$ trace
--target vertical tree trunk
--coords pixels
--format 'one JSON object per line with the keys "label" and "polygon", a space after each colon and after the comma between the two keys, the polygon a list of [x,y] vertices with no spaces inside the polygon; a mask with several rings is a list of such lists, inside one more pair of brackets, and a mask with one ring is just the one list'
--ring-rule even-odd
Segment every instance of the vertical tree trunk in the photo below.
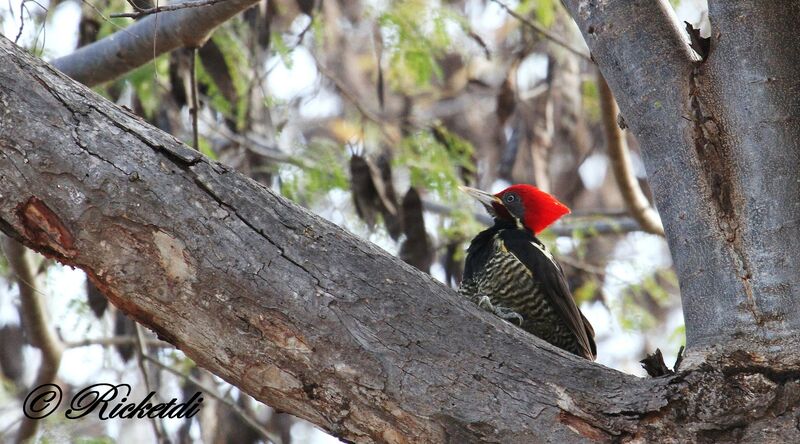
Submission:
{"label": "vertical tree trunk", "polygon": [[594,57],[618,99],[624,118],[641,142],[645,164],[665,228],[681,285],[688,347],[697,349],[710,346],[752,349],[762,346],[762,351],[787,330],[800,324],[800,256],[794,253],[800,246],[800,184],[797,180],[800,108],[796,85],[800,67],[796,62],[799,50],[794,25],[800,17],[800,6],[797,2],[728,0],[711,2],[711,53],[705,62],[689,48],[687,32],[677,22],[667,0],[633,2],[622,0],[591,2],[572,0],[565,2],[582,31]]}
{"label": "vertical tree trunk", "polygon": [[[722,330],[729,335],[744,333],[769,343],[781,336],[794,334],[800,326],[800,178],[800,43],[797,36],[797,25],[800,21],[800,3],[795,1],[711,0],[709,6],[712,19],[711,51],[707,60],[693,71],[692,85],[698,98],[691,104],[695,122],[693,138],[698,159],[706,181],[705,194],[714,211],[713,226],[716,236],[724,240],[727,268],[734,276],[728,290],[712,299],[705,295],[688,295],[693,298],[705,297],[713,302],[713,310],[725,312]],[[708,289],[708,293],[720,293],[717,287]]]}

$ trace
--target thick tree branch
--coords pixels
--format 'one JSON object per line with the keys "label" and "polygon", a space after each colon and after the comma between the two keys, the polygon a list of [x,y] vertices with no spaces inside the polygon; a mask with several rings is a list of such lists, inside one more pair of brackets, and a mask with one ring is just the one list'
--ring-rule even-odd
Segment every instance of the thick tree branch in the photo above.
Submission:
{"label": "thick tree branch", "polygon": [[797,442],[800,438],[795,422],[800,402],[797,341],[769,353],[745,349],[729,354],[714,354],[703,364],[687,362],[683,372],[665,378],[642,380],[572,356],[475,307],[435,280],[276,195],[251,180],[203,156],[36,60],[4,38],[0,40],[0,229],[38,251],[83,270],[115,305],[178,347],[198,363],[263,402],[309,420],[342,438],[364,442],[511,442],[660,441],[667,435],[677,441],[701,441],[716,437],[731,440]]}
{"label": "thick tree branch", "polygon": [[599,91],[601,114],[606,140],[607,151],[615,178],[621,193],[631,215],[646,232],[664,236],[663,227],[656,211],[651,207],[647,198],[642,191],[632,165],[629,151],[625,136],[617,122],[618,108],[613,95],[602,75],[598,71],[597,80]]}
{"label": "thick tree branch", "polygon": [[584,439],[575,429],[604,436],[626,433],[637,421],[612,412],[657,410],[668,402],[669,384],[640,380],[569,355],[475,307],[438,282],[225,167],[208,159],[34,59],[5,39],[0,39],[0,101],[3,118],[0,124],[0,228],[32,248],[83,270],[114,304],[202,365],[261,401],[307,419],[341,437],[361,442],[442,441],[449,440],[534,441],[545,435],[566,443]]}
{"label": "thick tree branch", "polygon": [[108,37],[77,49],[74,53],[54,60],[53,65],[72,78],[88,86],[94,86],[114,79],[150,61],[155,57],[180,47],[201,47],[215,28],[237,14],[255,4],[259,0],[227,0],[201,7],[181,9],[150,15]]}

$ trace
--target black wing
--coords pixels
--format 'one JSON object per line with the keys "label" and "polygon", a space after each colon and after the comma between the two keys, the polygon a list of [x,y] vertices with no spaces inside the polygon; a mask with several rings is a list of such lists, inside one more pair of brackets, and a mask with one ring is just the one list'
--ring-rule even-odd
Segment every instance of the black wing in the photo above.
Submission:
{"label": "black wing", "polygon": [[502,230],[500,235],[506,248],[531,271],[535,279],[541,283],[541,287],[558,314],[576,338],[586,357],[593,360],[596,356],[596,345],[594,341],[594,331],[589,323],[577,307],[566,282],[561,268],[542,244],[533,234],[526,230],[512,229],[514,230]]}
{"label": "black wing", "polygon": [[463,278],[463,281],[470,281],[476,272],[485,268],[490,259],[493,252],[494,236],[500,231],[497,225],[496,225],[481,232],[472,240],[468,249]]}

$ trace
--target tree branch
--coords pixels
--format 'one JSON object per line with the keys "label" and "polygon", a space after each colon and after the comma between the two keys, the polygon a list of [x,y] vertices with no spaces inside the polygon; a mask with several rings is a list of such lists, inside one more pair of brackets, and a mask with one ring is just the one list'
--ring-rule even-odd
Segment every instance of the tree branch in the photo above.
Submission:
{"label": "tree branch", "polygon": [[[548,228],[548,231],[558,236],[572,236],[575,231],[583,232],[589,234],[622,234],[635,231],[640,231],[640,226],[635,219],[614,217],[613,218],[603,217],[593,217],[593,215],[589,215],[560,221]],[[426,211],[447,216],[451,214],[456,210],[449,206],[428,200],[422,200],[423,207]],[[484,212],[482,213],[474,213],[473,215],[478,222],[489,227],[493,222],[492,217]]]}
{"label": "tree branch", "polygon": [[668,403],[672,387],[665,381],[642,381],[568,354],[483,311],[437,281],[220,164],[215,163],[41,63],[5,39],[0,39],[0,100],[4,107],[0,130],[0,195],[0,229],[40,252],[81,269],[116,306],[178,348],[199,364],[261,401],[308,420],[338,436],[360,442],[474,440],[530,442],[548,436],[565,443],[585,440],[583,434],[608,437],[632,431],[638,420],[615,411],[654,412]]}
{"label": "tree branch", "polygon": [[[134,336],[114,336],[112,337],[90,338],[74,341],[69,341],[64,343],[64,348],[77,348],[98,345],[104,347],[110,347],[118,345],[135,345],[138,339]],[[144,338],[144,345],[148,347],[153,347],[172,348],[172,345],[166,342],[156,339]]]}
{"label": "tree branch", "polygon": [[[25,247],[15,240],[2,235],[2,246],[10,267],[18,284],[24,328],[28,335],[32,344],[41,351],[41,361],[32,387],[37,387],[43,384],[52,383],[55,379],[59,368],[63,350],[63,346],[52,329],[46,311],[45,304],[42,299],[42,293],[39,288]],[[19,443],[25,442],[35,436],[40,420],[31,418],[26,415],[22,420],[15,441]]]}
{"label": "tree branch", "polygon": [[150,8],[138,8],[133,2],[129,2],[134,9],[134,12],[126,13],[120,13],[110,14],[110,18],[140,18],[149,15],[189,8],[196,8],[209,6],[229,0],[199,0],[195,1],[187,1],[166,5],[161,5]]}
{"label": "tree branch", "polygon": [[597,76],[602,120],[606,139],[607,151],[615,178],[621,193],[631,215],[646,232],[664,236],[663,226],[655,209],[651,207],[647,198],[642,191],[631,164],[630,155],[623,131],[618,125],[617,118],[619,111],[613,95],[601,73],[598,71]]}
{"label": "tree branch", "polygon": [[481,310],[435,280],[262,187],[225,166],[212,161],[74,82],[0,37],[0,218],[0,229],[25,244],[68,265],[81,268],[116,306],[185,352],[193,360],[262,402],[305,418],[340,437],[361,442],[510,442],[661,441],[666,436],[683,443],[710,440],[800,442],[794,414],[800,407],[797,378],[798,340],[787,341],[765,350],[746,337],[739,350],[710,352],[701,363],[696,354],[687,357],[679,374],[642,381],[568,354]]}
{"label": "tree branch", "polygon": [[74,53],[54,60],[53,65],[70,77],[90,87],[112,80],[134,69],[151,61],[159,55],[181,47],[200,47],[208,38],[215,28],[232,17],[255,4],[259,0],[227,0],[199,8],[187,8],[148,16],[108,37],[77,49]]}
{"label": "tree branch", "polygon": [[549,41],[559,46],[589,62],[593,62],[590,56],[586,55],[583,51],[575,48],[565,41],[538,24],[520,15],[504,3],[498,0],[491,0],[508,13],[511,16],[530,29],[539,34]]}

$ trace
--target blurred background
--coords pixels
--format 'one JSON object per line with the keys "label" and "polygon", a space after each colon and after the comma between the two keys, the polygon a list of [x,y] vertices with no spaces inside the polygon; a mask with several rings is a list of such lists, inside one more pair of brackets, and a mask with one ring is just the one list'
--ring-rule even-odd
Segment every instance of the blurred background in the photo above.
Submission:
{"label": "blurred background", "polygon": [[[466,244],[489,222],[482,208],[457,190],[462,183],[495,192],[512,183],[532,183],[560,198],[573,212],[541,235],[561,263],[577,301],[596,331],[599,364],[643,376],[639,360],[659,347],[670,367],[685,339],[679,292],[667,244],[660,232],[636,141],[619,116],[578,31],[558,0],[350,1],[279,0],[263,2],[222,26],[197,53],[199,149],[209,157],[232,166],[280,194],[373,243],[453,287],[459,286]],[[204,392],[202,412],[191,420],[60,420],[54,415],[39,424],[38,439],[44,442],[253,442],[298,443],[339,442],[302,420],[272,410],[201,369],[181,353],[134,324],[87,283],[83,273],[13,247],[0,265],[0,442],[13,440],[22,419],[20,404],[44,365],[57,366],[56,382],[70,394],[94,382],[129,383],[136,389],[134,400],[155,389],[163,400]],[[0,33],[48,61],[69,54],[77,48],[124,29],[133,20],[108,16],[132,9],[124,0],[10,0],[0,6]],[[191,97],[191,50],[177,50],[94,90],[190,144],[192,140]],[[705,0],[672,0],[678,18],[708,32]],[[45,328],[64,351],[59,362],[47,362],[30,337],[34,328]],[[31,316],[29,299],[41,306],[44,317]],[[130,0],[141,7],[150,7],[149,0]]]}

